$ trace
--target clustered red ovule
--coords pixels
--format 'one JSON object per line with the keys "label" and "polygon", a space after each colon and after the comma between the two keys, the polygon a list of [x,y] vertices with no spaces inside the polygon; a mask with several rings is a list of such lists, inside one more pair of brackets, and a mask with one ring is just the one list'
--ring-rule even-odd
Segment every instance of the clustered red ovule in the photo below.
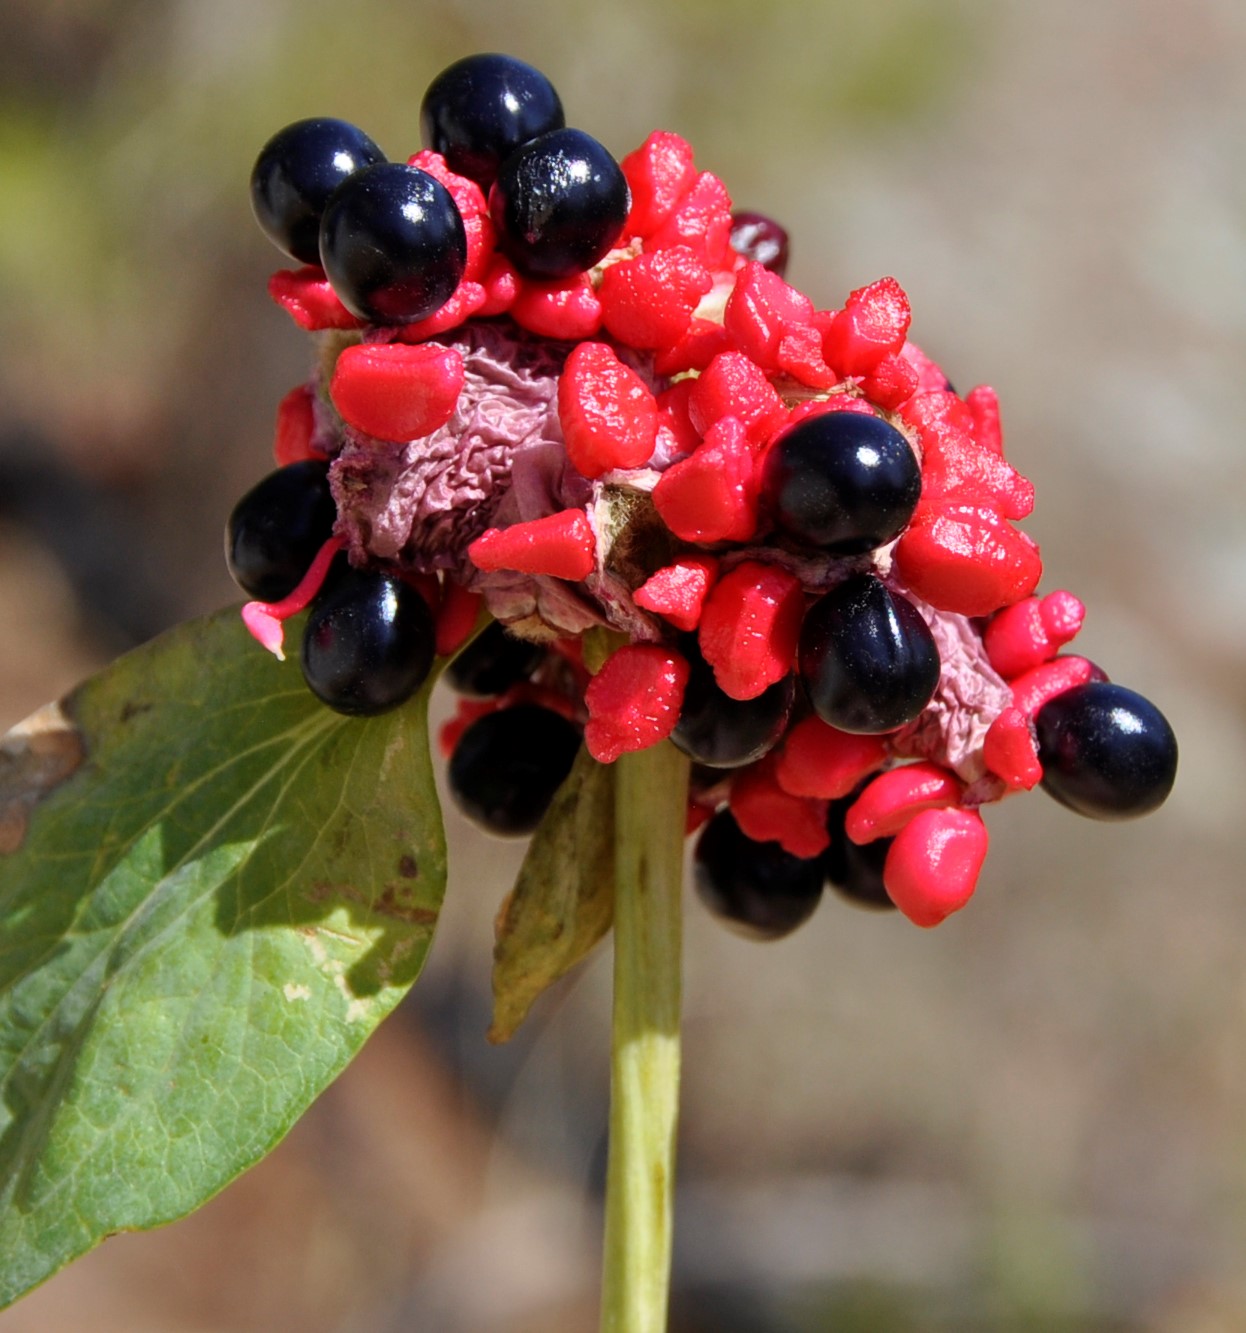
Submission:
{"label": "clustered red ovule", "polygon": [[[726,803],[744,834],[807,859],[827,850],[829,804],[851,797],[843,834],[859,846],[890,838],[883,879],[892,901],[918,925],[933,926],[969,900],[988,848],[981,807],[1041,780],[1033,718],[1049,698],[1103,674],[1083,658],[1061,654],[1080,629],[1085,608],[1067,591],[1035,596],[1042,566],[1036,542],[1014,525],[1033,509],[1033,486],[1004,459],[997,396],[985,385],[959,397],[939,367],[908,339],[911,307],[900,283],[888,276],[852,292],[840,309],[822,310],[773,270],[732,249],[732,200],[719,178],[697,167],[689,144],[661,130],[621,161],[632,201],[619,241],[591,270],[549,282],[524,276],[504,253],[484,189],[426,148],[409,161],[445,186],[462,216],[468,251],[461,281],[444,306],[417,323],[371,327],[345,309],[318,265],[277,272],[268,284],[272,298],[323,345],[316,379],[286,395],[277,414],[276,462],[337,456],[345,438],[381,449],[426,438],[451,421],[465,383],[464,359],[451,334],[489,320],[518,348],[549,339],[559,370],[555,407],[565,453],[587,499],[479,531],[455,563],[402,570],[423,585],[433,608],[438,653],[450,654],[468,638],[480,603],[508,618],[486,574],[566,583],[587,620],[626,635],[591,677],[566,626],[528,616],[516,632],[545,641],[552,667],[494,699],[465,699],[441,736],[447,754],[474,720],[517,703],[542,705],[583,726],[587,749],[603,764],[667,739],[679,720],[692,655],[700,654],[729,700],[749,702],[797,669],[801,628],[810,605],[850,575],[870,572],[916,607],[933,632],[942,659],[939,686],[919,718],[884,735],[838,731],[798,701],[781,741],[762,755],[693,788],[689,829]],[[838,556],[801,546],[776,528],[763,491],[767,456],[794,424],[831,412],[871,413],[901,432],[921,466],[921,497],[899,538],[865,554]],[[248,608],[248,624],[267,631],[315,592],[303,584],[280,606]],[[316,564],[321,575],[341,536]]]}

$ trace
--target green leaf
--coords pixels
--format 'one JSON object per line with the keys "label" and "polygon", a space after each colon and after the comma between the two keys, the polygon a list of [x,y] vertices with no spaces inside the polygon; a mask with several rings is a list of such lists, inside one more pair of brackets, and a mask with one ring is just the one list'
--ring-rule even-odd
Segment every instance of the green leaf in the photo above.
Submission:
{"label": "green leaf", "polygon": [[615,767],[599,764],[582,748],[569,776],[557,792],[530,845],[513,890],[497,916],[493,972],[494,1012],[487,1039],[499,1043],[511,1039],[537,997],[588,953],[611,927],[614,902]]}
{"label": "green leaf", "polygon": [[401,709],[371,720],[340,717],[312,699],[295,662],[279,663],[251,641],[232,610],[182,627],[128,656],[16,730],[0,744],[0,1305],[12,1300],[115,1230],[155,1227],[192,1211],[275,1145],[414,981],[424,961],[445,886],[445,848],[427,745],[427,690]]}

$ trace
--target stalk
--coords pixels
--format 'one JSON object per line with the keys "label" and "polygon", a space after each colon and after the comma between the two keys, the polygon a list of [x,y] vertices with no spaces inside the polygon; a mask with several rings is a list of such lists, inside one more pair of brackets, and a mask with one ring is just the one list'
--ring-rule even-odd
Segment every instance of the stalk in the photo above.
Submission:
{"label": "stalk", "polygon": [[601,1326],[604,1333],[665,1333],[670,1273],[680,1052],[682,863],[689,760],[667,742],[624,756],[617,761],[612,1065]]}

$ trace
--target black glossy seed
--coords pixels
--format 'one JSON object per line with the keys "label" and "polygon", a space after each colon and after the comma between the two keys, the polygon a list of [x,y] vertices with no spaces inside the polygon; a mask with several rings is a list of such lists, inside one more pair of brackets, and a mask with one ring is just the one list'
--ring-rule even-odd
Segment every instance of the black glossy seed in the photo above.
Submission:
{"label": "black glossy seed", "polygon": [[734,932],[758,940],[776,939],[789,934],[809,918],[822,898],[824,880],[822,858],[801,859],[788,853],[776,842],[755,842],[742,832],[727,808],[716,813],[700,832],[694,855],[695,887],[704,905]]}
{"label": "black glossy seed", "polygon": [[1073,688],[1047,702],[1036,714],[1035,723],[1044,789],[1062,804],[1087,817],[1109,820],[1131,818],[1151,812],[1164,802],[1174,783],[1178,759],[1177,740],[1166,718],[1148,699],[1124,687],[1104,681],[1092,681]]}
{"label": "black glossy seed", "polygon": [[263,231],[277,247],[304,264],[319,264],[319,230],[322,213],[331,194],[346,178],[360,169],[387,160],[381,150],[363,131],[345,121],[326,117],[297,121],[275,134],[260,152],[251,175],[251,196],[254,213]]}
{"label": "black glossy seed", "polygon": [[830,725],[852,733],[879,734],[898,729],[917,717],[929,701],[939,681],[940,661],[934,638],[924,619],[907,599],[889,591],[875,575],[854,575],[827,593],[807,612],[801,633],[798,655],[800,673],[814,711]]}
{"label": "black glossy seed", "polygon": [[725,694],[717,685],[712,670],[691,642],[684,649],[691,666],[679,719],[669,739],[695,762],[716,769],[736,768],[752,762],[769,751],[784,734],[795,694],[795,678],[790,674],[767,688],[761,695],[749,700],[736,700]]}
{"label": "black glossy seed", "polygon": [[542,646],[511,635],[500,622],[494,621],[447,666],[445,677],[448,684],[458,693],[468,697],[481,699],[497,696],[531,676],[544,659],[546,650]]}
{"label": "black glossy seed", "polygon": [[457,288],[466,264],[467,244],[463,220],[448,190],[430,175],[406,164],[384,163],[356,172],[335,191],[325,208],[320,229],[319,258],[338,297],[354,315],[374,323],[392,324],[423,320],[441,308]]}
{"label": "black glossy seed", "polygon": [[898,536],[909,523],[921,493],[921,469],[906,438],[883,419],[859,413],[840,411],[807,418],[788,430],[767,453],[762,497],[777,526],[792,537],[840,555],[861,554],[886,544]]}
{"label": "black glossy seed", "polygon": [[845,799],[833,801],[829,805],[826,824],[832,841],[823,856],[827,881],[840,895],[855,905],[875,910],[894,910],[895,904],[887,893],[883,880],[884,863],[894,838],[881,838],[863,845],[854,844],[846,835],[844,824],[846,814],[859,792]]}
{"label": "black glossy seed", "polygon": [[630,190],[614,157],[596,140],[578,129],[561,129],[545,134],[522,146],[503,163],[489,196],[491,216],[506,254],[525,275],[540,280],[556,280],[584,272],[605,256],[619,238],[630,207]]}
{"label": "black glossy seed", "polygon": [[556,792],[569,773],[582,740],[580,729],[557,713],[536,705],[523,704],[489,713],[472,723],[459,739],[448,766],[448,786],[461,812],[488,831],[501,836],[522,836],[535,831]]}
{"label": "black glossy seed", "polygon": [[405,702],[426,680],[434,657],[434,632],[431,612],[419,592],[400,578],[370,570],[355,570],[339,555],[311,609],[302,640],[301,662],[304,678],[314,694],[334,711],[355,715],[381,714]]}
{"label": "black glossy seed", "polygon": [[230,515],[225,532],[225,554],[229,572],[240,588],[252,597],[269,603],[288,596],[301,580],[323,543],[331,536],[337,513],[328,482],[328,463],[316,460],[307,460],[285,466],[268,475],[240,499]]}
{"label": "black glossy seed", "polygon": [[740,211],[732,214],[730,243],[733,250],[747,260],[759,262],[767,269],[781,276],[785,273],[789,257],[789,236],[785,229],[768,216],[756,212]]}
{"label": "black glossy seed", "polygon": [[564,112],[557,93],[545,75],[527,63],[502,54],[477,54],[455,62],[435,78],[425,94],[421,109],[421,128],[424,145],[443,155],[451,170],[474,179],[487,190],[505,159],[521,145],[543,134],[565,126]]}

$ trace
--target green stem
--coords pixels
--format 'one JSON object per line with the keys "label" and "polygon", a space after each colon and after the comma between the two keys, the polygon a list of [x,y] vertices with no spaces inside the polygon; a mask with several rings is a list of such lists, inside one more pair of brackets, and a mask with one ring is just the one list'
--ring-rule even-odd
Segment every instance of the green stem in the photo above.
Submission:
{"label": "green stem", "polygon": [[601,1326],[605,1333],[662,1333],[666,1329],[672,1231],[676,1128],[678,1109],[681,973],[681,889],[688,760],[668,742],[618,759],[616,814],[612,1075]]}

